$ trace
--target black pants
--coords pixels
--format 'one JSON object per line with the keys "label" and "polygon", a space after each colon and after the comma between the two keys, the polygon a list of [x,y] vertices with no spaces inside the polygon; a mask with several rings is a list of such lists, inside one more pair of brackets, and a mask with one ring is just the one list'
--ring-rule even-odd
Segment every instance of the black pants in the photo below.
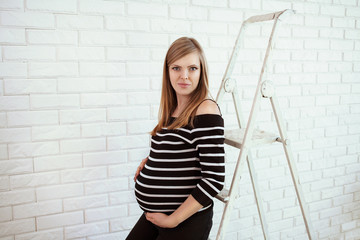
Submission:
{"label": "black pants", "polygon": [[186,220],[174,228],[162,228],[155,225],[146,219],[145,214],[142,215],[129,234],[125,240],[207,240],[212,226],[213,208],[211,205],[211,207],[201,212],[196,213]]}

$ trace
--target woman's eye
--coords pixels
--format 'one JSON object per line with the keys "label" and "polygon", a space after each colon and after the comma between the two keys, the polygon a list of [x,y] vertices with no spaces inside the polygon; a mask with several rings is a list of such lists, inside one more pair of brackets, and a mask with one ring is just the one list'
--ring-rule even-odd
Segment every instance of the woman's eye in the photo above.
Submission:
{"label": "woman's eye", "polygon": [[190,69],[191,71],[195,71],[199,68],[195,67],[191,67]]}
{"label": "woman's eye", "polygon": [[176,71],[180,70],[180,68],[178,67],[173,67],[172,69]]}

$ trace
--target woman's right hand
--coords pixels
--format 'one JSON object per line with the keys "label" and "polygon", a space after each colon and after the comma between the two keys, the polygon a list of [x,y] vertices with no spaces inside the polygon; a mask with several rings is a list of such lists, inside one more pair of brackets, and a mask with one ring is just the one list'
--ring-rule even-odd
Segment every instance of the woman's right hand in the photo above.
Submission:
{"label": "woman's right hand", "polygon": [[136,180],[141,171],[145,165],[148,159],[148,157],[146,157],[146,158],[142,160],[136,171],[134,178],[134,182],[136,182]]}

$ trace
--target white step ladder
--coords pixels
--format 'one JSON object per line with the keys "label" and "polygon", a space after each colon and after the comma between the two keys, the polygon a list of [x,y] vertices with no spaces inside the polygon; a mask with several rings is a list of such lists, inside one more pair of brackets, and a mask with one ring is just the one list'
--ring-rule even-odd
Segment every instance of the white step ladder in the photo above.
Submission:
{"label": "white step ladder", "polygon": [[[216,100],[220,104],[225,93],[231,93],[235,107],[239,127],[238,129],[225,131],[225,144],[227,144],[240,149],[240,151],[229,191],[225,188],[215,197],[225,204],[224,210],[216,239],[219,240],[224,240],[226,228],[230,219],[230,213],[235,200],[238,196],[239,183],[246,159],[248,166],[251,180],[264,237],[265,239],[269,239],[269,235],[266,223],[264,210],[262,206],[260,193],[251,156],[250,150],[251,146],[257,146],[277,142],[281,142],[283,146],[299,202],[307,233],[309,239],[316,239],[310,221],[310,216],[305,201],[299,181],[298,175],[293,157],[289,139],[287,137],[277,98],[275,94],[272,82],[268,80],[263,80],[266,73],[266,69],[272,47],[275,39],[278,21],[284,21],[286,16],[294,14],[293,10],[286,10],[278,12],[251,17],[244,21],[239,32],[234,48],[220,87]],[[237,88],[235,80],[231,78],[238,52],[242,44],[242,40],[246,27],[250,24],[258,22],[271,21],[272,19],[274,22],[259,78],[251,110],[247,124],[245,128],[240,106],[240,102]],[[270,99],[272,109],[276,119],[279,135],[258,130],[254,130],[254,125],[260,106],[261,97]]]}

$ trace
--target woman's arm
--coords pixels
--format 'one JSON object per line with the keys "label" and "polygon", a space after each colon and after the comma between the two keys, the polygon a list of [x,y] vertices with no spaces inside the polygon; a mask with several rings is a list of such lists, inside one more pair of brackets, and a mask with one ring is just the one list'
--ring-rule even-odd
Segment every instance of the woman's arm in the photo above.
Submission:
{"label": "woman's arm", "polygon": [[192,197],[192,195],[189,195],[189,196],[175,212],[168,216],[168,215],[161,213],[146,213],[146,216],[147,220],[160,227],[165,228],[173,228],[177,226],[182,222],[191,216],[203,207],[199,202]]}

